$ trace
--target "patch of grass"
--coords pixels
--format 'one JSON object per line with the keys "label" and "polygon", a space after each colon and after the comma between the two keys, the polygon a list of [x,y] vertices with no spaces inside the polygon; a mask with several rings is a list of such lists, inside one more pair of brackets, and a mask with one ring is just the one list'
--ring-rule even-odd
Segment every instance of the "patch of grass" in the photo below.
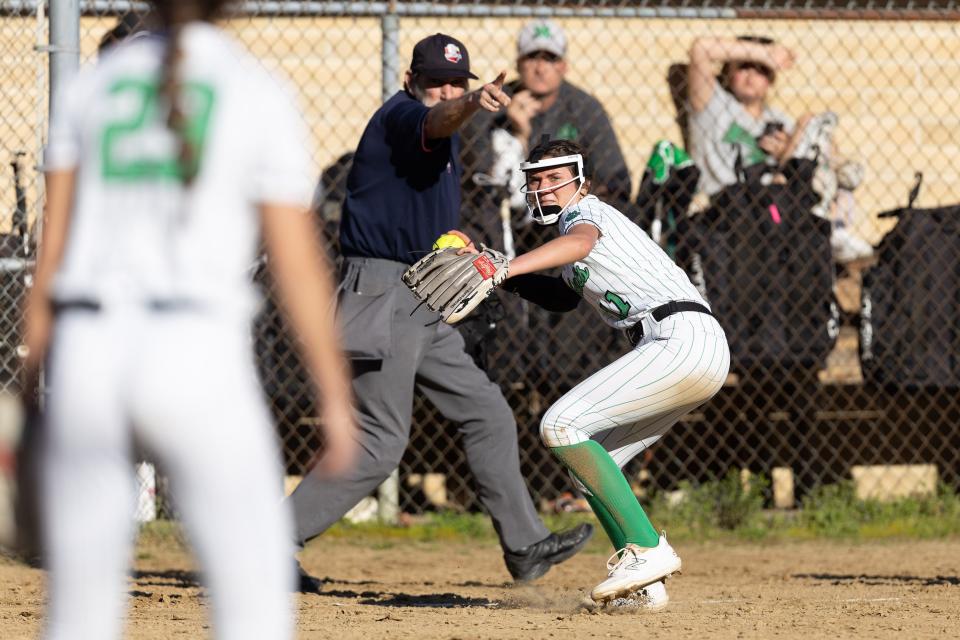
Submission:
{"label": "patch of grass", "polygon": [[935,494],[927,496],[911,496],[890,501],[864,500],[857,499],[852,482],[821,486],[804,499],[800,511],[800,520],[805,527],[819,536],[838,538],[856,538],[917,537],[924,538],[941,537],[960,534],[960,496],[949,486],[941,485]]}
{"label": "patch of grass", "polygon": [[187,544],[180,523],[172,520],[157,519],[151,522],[141,524],[139,532],[139,545],[146,547],[157,547],[187,549]]}
{"label": "patch of grass", "polygon": [[[805,497],[799,510],[764,510],[768,484],[764,478],[753,475],[745,486],[737,472],[730,472],[725,478],[696,485],[684,482],[678,492],[658,492],[644,505],[656,528],[667,530],[673,541],[763,541],[768,543],[789,540],[839,539],[854,540],[873,540],[891,538],[936,538],[960,536],[960,496],[951,487],[941,486],[935,495],[910,497],[888,502],[858,500],[851,482],[822,486]],[[333,526],[320,539],[333,538],[381,549],[401,548],[410,543],[430,545],[450,541],[475,541],[496,545],[497,538],[489,517],[482,513],[464,513],[451,511],[404,517],[403,526],[388,525],[377,522],[354,524],[343,521]],[[155,548],[186,549],[186,544],[178,522],[159,520],[140,527],[140,552],[149,554]],[[609,544],[592,513],[543,514],[544,522],[551,531],[559,531],[587,521],[596,524],[597,532],[586,551],[592,553],[609,553]]]}
{"label": "patch of grass", "polygon": [[752,539],[764,537],[770,528],[763,515],[764,497],[768,484],[762,476],[752,476],[745,484],[736,470],[731,470],[724,478],[695,485],[688,482],[681,483],[677,491],[667,493],[661,492],[654,495],[648,508],[652,521],[659,527],[668,529],[678,537],[724,537],[734,533],[739,537]]}
{"label": "patch of grass", "polygon": [[403,526],[395,526],[378,522],[359,523],[355,524],[344,521],[340,521],[328,530],[323,536],[347,540],[356,538],[362,540],[362,544],[369,544],[373,541],[383,544],[401,541],[432,542],[450,540],[495,540],[496,536],[489,518],[483,514],[478,514],[451,512],[437,512],[414,517],[406,517]]}
{"label": "patch of grass", "polygon": [[[353,524],[341,520],[322,535],[347,541],[356,540],[357,544],[378,546],[378,548],[390,548],[398,543],[413,542],[426,544],[449,541],[475,541],[496,544],[498,539],[489,517],[485,513],[431,512],[421,516],[405,517],[405,523],[400,526],[396,526],[375,522]],[[542,518],[549,531],[559,531],[572,527],[584,522],[596,523],[593,513],[562,513],[558,514],[542,514]],[[591,543],[591,547],[599,540],[596,550],[606,552],[608,543],[600,531]]]}

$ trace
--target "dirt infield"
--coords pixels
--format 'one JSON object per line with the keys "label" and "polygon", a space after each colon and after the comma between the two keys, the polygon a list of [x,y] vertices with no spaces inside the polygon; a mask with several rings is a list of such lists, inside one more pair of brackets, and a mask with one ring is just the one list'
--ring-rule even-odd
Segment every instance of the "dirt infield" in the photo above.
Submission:
{"label": "dirt infield", "polygon": [[[822,638],[943,638],[960,636],[960,540],[845,544],[812,542],[761,545],[677,544],[684,561],[684,574],[667,584],[673,601],[665,611],[656,613],[589,613],[580,606],[586,591],[601,578],[606,551],[598,542],[581,555],[553,571],[535,586],[509,588],[498,550],[489,543],[407,543],[367,545],[355,541],[329,540],[311,545],[303,556],[307,568],[331,579],[323,596],[299,596],[299,638],[376,639],[380,638],[443,639],[504,638]],[[189,557],[175,549],[140,549],[131,588],[133,606],[128,637],[145,639],[209,637],[202,601]],[[42,572],[0,560],[0,639],[35,638],[41,622]]]}

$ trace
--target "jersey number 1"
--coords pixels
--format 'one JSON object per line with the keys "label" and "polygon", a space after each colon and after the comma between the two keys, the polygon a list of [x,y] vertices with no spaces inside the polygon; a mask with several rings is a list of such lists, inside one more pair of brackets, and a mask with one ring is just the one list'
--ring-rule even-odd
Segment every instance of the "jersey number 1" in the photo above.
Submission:
{"label": "jersey number 1", "polygon": [[603,299],[614,306],[616,310],[606,308],[607,311],[617,316],[621,321],[629,317],[630,309],[630,304],[617,294],[608,290]]}
{"label": "jersey number 1", "polygon": [[[150,126],[155,125],[158,109],[157,83],[131,78],[123,78],[114,83],[110,90],[111,95],[137,101],[137,108],[128,116],[109,122],[104,131],[101,148],[103,177],[108,180],[135,181],[162,179],[180,180],[182,172],[177,159],[173,156],[151,155],[149,151],[134,147],[137,136]],[[202,151],[214,103],[214,91],[210,86],[199,83],[185,83],[184,88],[188,114],[186,135],[197,150],[197,158],[203,158]]]}

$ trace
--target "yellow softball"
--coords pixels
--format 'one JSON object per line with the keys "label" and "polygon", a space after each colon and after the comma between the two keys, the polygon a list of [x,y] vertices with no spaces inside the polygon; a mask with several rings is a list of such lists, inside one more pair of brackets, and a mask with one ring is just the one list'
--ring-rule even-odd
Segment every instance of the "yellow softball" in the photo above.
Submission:
{"label": "yellow softball", "polygon": [[462,248],[466,246],[466,243],[458,236],[451,234],[443,234],[435,241],[432,248],[435,250],[445,248]]}

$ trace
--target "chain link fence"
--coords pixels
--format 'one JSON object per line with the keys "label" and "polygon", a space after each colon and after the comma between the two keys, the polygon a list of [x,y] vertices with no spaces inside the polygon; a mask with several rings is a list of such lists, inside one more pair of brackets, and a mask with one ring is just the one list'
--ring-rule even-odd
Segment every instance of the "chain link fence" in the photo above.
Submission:
{"label": "chain link fence", "polygon": [[3,81],[0,85],[0,136],[2,171],[0,194],[0,351],[0,391],[18,392],[18,372],[21,355],[19,325],[20,309],[32,266],[35,246],[31,224],[37,218],[42,205],[42,179],[38,169],[41,148],[46,131],[48,90],[47,85],[47,61],[44,52],[48,42],[48,26],[44,7],[21,5],[4,10],[0,30],[0,64]]}
{"label": "chain link fence", "polygon": [[[592,154],[596,190],[656,237],[706,294],[731,340],[733,372],[717,398],[687,417],[625,471],[641,490],[670,490],[683,480],[702,482],[737,468],[774,477],[792,476],[797,498],[820,484],[866,478],[865,492],[927,491],[940,481],[958,487],[960,352],[959,232],[960,172],[960,44],[955,3],[849,1],[785,2],[526,2],[518,0],[462,3],[396,2],[245,2],[228,25],[268,67],[281,69],[294,80],[317,150],[316,217],[332,256],[336,256],[339,213],[352,152],[372,112],[397,88],[415,42],[438,31],[460,38],[470,50],[472,70],[485,82],[504,70],[517,94],[517,35],[530,19],[549,19],[567,35],[564,59],[541,58],[569,84],[554,105],[540,105],[530,133],[578,139]],[[624,353],[629,343],[583,308],[564,316],[542,312],[507,296],[489,302],[461,328],[472,354],[503,390],[518,420],[522,467],[535,497],[546,509],[571,488],[565,475],[537,439],[538,423],[546,408],[579,381]],[[43,5],[4,0],[0,49],[4,76],[0,114],[5,170],[0,213],[3,259],[0,384],[9,389],[17,379],[17,308],[33,246],[28,240],[42,200],[37,160],[46,126],[47,75]],[[739,149],[729,184],[704,194],[703,158],[691,168],[680,149],[696,157],[696,127],[708,126],[690,102],[691,51],[698,40],[744,36],[767,37],[791,50],[795,64],[775,74],[759,129],[808,132],[783,162],[767,159],[757,131],[722,131],[731,150]],[[464,226],[474,237],[500,248],[528,249],[557,231],[534,226],[511,198],[510,123],[479,117],[464,132]],[[455,426],[418,398],[413,415],[413,437],[400,469],[400,505],[405,511],[479,507]],[[315,408],[263,271],[257,275],[268,295],[254,335],[261,373],[285,447],[289,474],[301,474],[316,450]],[[147,6],[99,0],[81,3],[81,62],[93,62],[99,46],[119,22],[135,29]],[[728,71],[716,63],[717,87],[734,96]],[[19,161],[19,190],[7,164]]]}

